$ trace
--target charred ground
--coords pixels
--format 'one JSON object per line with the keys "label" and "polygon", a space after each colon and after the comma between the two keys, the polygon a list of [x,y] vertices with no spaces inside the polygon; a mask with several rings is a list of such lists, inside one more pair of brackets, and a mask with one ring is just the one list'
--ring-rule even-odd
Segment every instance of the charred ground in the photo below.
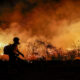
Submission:
{"label": "charred ground", "polygon": [[80,61],[78,60],[74,60],[76,61],[35,61],[29,62],[25,61],[13,64],[11,64],[8,62],[6,62],[0,61],[0,76],[1,80],[9,79],[18,80],[29,80],[27,79],[31,80],[33,79],[38,80],[42,80],[40,79],[45,80],[79,80],[80,78],[79,73],[80,75]]}

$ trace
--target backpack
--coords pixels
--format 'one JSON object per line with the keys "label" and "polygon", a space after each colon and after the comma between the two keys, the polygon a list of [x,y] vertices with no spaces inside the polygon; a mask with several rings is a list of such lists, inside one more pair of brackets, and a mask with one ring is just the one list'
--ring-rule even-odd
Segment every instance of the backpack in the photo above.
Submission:
{"label": "backpack", "polygon": [[12,51],[12,45],[11,44],[4,47],[4,54],[10,55],[10,54]]}

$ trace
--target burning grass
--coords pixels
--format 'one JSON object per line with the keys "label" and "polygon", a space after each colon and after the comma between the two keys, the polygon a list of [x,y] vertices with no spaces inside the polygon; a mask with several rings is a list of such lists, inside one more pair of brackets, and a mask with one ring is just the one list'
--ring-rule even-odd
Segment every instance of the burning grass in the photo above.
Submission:
{"label": "burning grass", "polygon": [[[9,2],[8,4],[4,2],[4,5],[1,5],[1,7],[0,14],[1,12],[0,19],[0,52],[1,56],[3,54],[3,50],[4,46],[10,43],[12,43],[12,39],[16,36],[20,38],[21,43],[19,47],[19,49],[25,56],[25,58],[23,59],[30,60],[42,59],[49,60],[54,60],[52,59],[61,60],[69,60],[69,59],[73,60],[76,58],[78,58],[79,60],[80,46],[79,48],[80,43],[76,40],[80,40],[80,5],[80,1],[78,0],[77,1],[71,0],[61,0],[56,2],[56,0],[46,0],[46,2],[45,4],[43,0],[39,1],[31,1],[31,2],[28,0],[30,2],[24,2],[23,0],[19,2],[12,1],[15,3],[15,6],[10,7],[11,4]],[[74,42],[78,42],[79,43],[74,43]],[[22,58],[21,55],[20,58]]]}
{"label": "burning grass", "polygon": [[[26,44],[25,50],[22,51],[26,53],[22,53],[24,54],[24,58],[20,56],[19,56],[21,59],[30,61],[35,60],[49,60],[47,61],[52,60],[60,60],[64,61],[67,60],[71,60],[80,59],[80,48],[79,47],[75,45],[76,47],[72,49],[73,48],[69,48],[65,50],[61,48],[58,48],[54,46],[50,43],[46,41],[42,40],[35,39],[34,41],[33,39],[33,42],[29,40],[28,42],[27,40],[27,46]],[[5,45],[6,44],[1,44],[0,46],[1,54],[0,59],[5,60],[9,60],[9,59],[8,55],[3,55],[2,52],[4,51],[2,51]],[[19,47],[20,50],[22,47],[20,47],[21,45]]]}

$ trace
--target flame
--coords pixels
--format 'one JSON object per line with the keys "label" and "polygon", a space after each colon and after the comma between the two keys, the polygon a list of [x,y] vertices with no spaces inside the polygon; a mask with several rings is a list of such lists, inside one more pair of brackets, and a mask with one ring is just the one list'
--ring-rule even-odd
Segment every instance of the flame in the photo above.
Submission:
{"label": "flame", "polygon": [[[1,22],[0,23],[0,54],[3,54],[3,49],[7,44],[11,44],[14,37],[16,36],[20,38],[20,43],[21,43],[19,47],[20,51],[28,58],[29,55],[32,55],[33,51],[33,48],[36,48],[35,52],[36,52],[40,53],[37,55],[47,57],[46,53],[46,49],[44,44],[35,44],[35,41],[38,40],[45,42],[47,44],[49,43],[57,47],[57,49],[61,48],[65,50],[71,50],[75,48],[79,47],[80,44],[78,40],[80,40],[80,5],[80,1],[68,0],[62,0],[59,2],[58,2],[51,0],[50,1],[46,0],[45,6],[43,0],[39,1],[41,2],[35,0],[35,1],[30,0],[30,7],[28,4],[27,7],[23,1],[15,4],[15,7],[11,8],[13,7],[5,8],[4,4],[2,10],[1,8],[2,15],[0,17],[0,21],[3,21]],[[34,6],[33,3],[37,3],[38,4]],[[50,50],[49,52],[52,54],[52,53]],[[7,7],[7,2],[6,5]],[[31,9],[28,9],[29,8]],[[36,55],[35,56],[36,58]]]}

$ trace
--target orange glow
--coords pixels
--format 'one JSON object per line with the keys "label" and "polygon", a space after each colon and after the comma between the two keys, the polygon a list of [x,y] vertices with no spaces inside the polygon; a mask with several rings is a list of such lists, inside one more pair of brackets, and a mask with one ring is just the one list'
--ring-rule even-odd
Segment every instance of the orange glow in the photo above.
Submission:
{"label": "orange glow", "polygon": [[[54,2],[49,2],[44,4],[42,1],[36,5],[37,6],[31,8],[31,10],[26,9],[25,6],[27,6],[23,3],[17,3],[13,10],[11,7],[10,9],[6,8],[3,10],[3,14],[0,17],[0,21],[2,21],[1,25],[0,26],[0,53],[2,56],[3,52],[3,48],[8,44],[12,44],[13,42],[13,38],[17,36],[18,37],[20,38],[20,42],[21,44],[19,46],[19,50],[25,55],[25,59],[30,59],[28,60],[35,59],[37,58],[35,57],[45,57],[45,58],[50,60],[51,58],[51,56],[49,56],[46,53],[46,45],[51,44],[55,47],[56,47],[56,50],[53,49],[53,51],[50,50],[49,52],[50,54],[48,54],[54,56],[53,55],[53,52],[55,57],[59,56],[58,55],[57,53],[59,50],[60,47],[63,51],[62,54],[66,54],[66,50],[71,51],[71,50],[80,48],[80,14],[80,2],[72,0],[61,0],[60,3]],[[39,53],[34,55],[32,53]],[[23,9],[26,10],[26,11],[23,11]],[[4,10],[6,10],[6,14],[5,12]],[[26,12],[27,10],[29,12]],[[10,11],[12,12],[9,12]],[[39,42],[40,41],[42,42]],[[56,51],[57,49],[57,52]]]}
{"label": "orange glow", "polygon": [[55,45],[59,47],[63,47],[65,49],[70,49],[68,48],[74,49],[75,45],[77,48],[80,44],[79,39],[80,41],[80,36],[79,38],[80,34],[80,22],[75,22],[77,23],[74,23],[64,27],[65,28],[61,29],[61,31],[60,35],[56,36],[54,40],[53,38],[53,42],[52,40],[53,44],[55,43]]}

